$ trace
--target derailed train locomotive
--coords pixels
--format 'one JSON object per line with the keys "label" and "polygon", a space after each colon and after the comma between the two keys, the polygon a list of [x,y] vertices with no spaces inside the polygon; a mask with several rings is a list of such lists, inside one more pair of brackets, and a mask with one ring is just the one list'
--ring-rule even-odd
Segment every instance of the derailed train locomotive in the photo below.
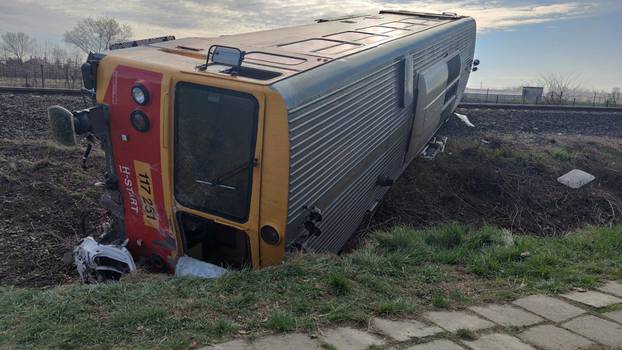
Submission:
{"label": "derailed train locomotive", "polygon": [[186,255],[218,266],[259,268],[281,262],[287,247],[296,246],[310,250],[338,252],[366,216],[373,212],[386,191],[454,112],[477,60],[473,60],[476,30],[475,20],[449,13],[437,14],[382,10],[379,14],[320,20],[311,25],[211,38],[158,38],[118,45],[103,53],[90,55],[83,67],[84,86],[93,92],[95,106],[59,119],[59,111],[50,111],[52,126],[60,140],[68,137],[62,123],[67,123],[78,133],[90,133],[99,139],[106,154],[107,169],[102,202],[114,218],[110,231],[117,237],[124,237],[133,256],[151,259],[173,272],[179,257]]}

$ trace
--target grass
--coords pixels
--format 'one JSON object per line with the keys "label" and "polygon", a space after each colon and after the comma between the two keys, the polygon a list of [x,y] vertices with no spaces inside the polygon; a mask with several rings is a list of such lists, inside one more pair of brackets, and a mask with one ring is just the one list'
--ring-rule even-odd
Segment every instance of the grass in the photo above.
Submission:
{"label": "grass", "polygon": [[292,331],[296,329],[296,320],[294,316],[289,312],[275,311],[270,316],[266,324],[267,328],[277,332],[285,332]]}
{"label": "grass", "polygon": [[622,226],[607,228],[594,227],[563,237],[514,236],[514,244],[508,244],[503,231],[488,227],[476,229],[458,225],[449,225],[427,230],[400,228],[371,234],[363,245],[352,253],[339,257],[327,255],[292,256],[282,265],[255,271],[238,271],[217,280],[147,276],[137,281],[98,285],[70,285],[47,289],[0,287],[0,348],[56,348],[69,349],[130,348],[134,349],[163,348],[180,349],[227,340],[239,332],[251,336],[272,332],[315,332],[318,328],[339,324],[366,325],[370,317],[377,315],[414,316],[424,311],[439,307],[451,309],[476,303],[511,299],[529,293],[557,293],[576,287],[593,287],[603,280],[622,278]]}
{"label": "grass", "polygon": [[553,148],[553,149],[549,151],[552,157],[557,160],[563,162],[572,161],[575,157],[576,156],[567,150],[567,149],[557,147],[559,148]]}
{"label": "grass", "polygon": [[352,288],[352,284],[344,274],[336,271],[329,273],[328,278],[329,284],[332,288],[334,294],[338,296],[344,296],[350,293]]}
{"label": "grass", "polygon": [[459,329],[456,331],[456,335],[461,339],[466,340],[475,340],[477,339],[477,335],[471,330],[467,329],[462,328],[464,329]]}
{"label": "grass", "polygon": [[447,300],[441,292],[434,292],[433,296],[432,297],[432,305],[437,308],[448,308],[450,305],[449,301]]}

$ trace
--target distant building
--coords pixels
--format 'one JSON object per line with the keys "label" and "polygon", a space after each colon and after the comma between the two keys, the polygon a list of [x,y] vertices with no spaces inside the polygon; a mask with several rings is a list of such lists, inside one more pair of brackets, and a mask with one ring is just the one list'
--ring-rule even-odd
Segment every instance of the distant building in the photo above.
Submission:
{"label": "distant building", "polygon": [[529,104],[537,104],[542,102],[543,96],[543,92],[544,88],[542,87],[523,87],[522,90],[522,94],[523,102]]}

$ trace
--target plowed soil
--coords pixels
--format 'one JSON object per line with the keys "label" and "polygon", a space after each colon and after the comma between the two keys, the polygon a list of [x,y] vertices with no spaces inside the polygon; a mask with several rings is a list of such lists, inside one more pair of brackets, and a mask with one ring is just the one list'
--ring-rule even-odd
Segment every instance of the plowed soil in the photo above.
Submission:
{"label": "plowed soil", "polygon": [[[467,115],[476,126],[471,129],[454,117],[438,134],[450,137],[446,150],[433,160],[416,159],[388,194],[376,215],[362,231],[399,224],[421,227],[452,222],[480,225],[488,224],[507,228],[517,232],[541,235],[564,234],[589,224],[604,225],[622,222],[622,113],[594,113],[525,111],[471,109],[458,111]],[[59,104],[71,109],[84,108],[81,98],[69,97],[0,94],[0,257],[0,285],[51,286],[75,281],[77,276],[73,267],[62,262],[64,257],[83,236],[96,234],[105,214],[98,207],[99,192],[93,185],[100,177],[102,156],[97,152],[89,159],[86,170],[80,167],[83,148],[60,148],[49,140],[46,112],[47,106]],[[558,183],[556,178],[575,167],[596,175],[596,180],[580,189],[572,190]]]}
{"label": "plowed soil", "polygon": [[[459,113],[466,114],[475,127],[468,127],[457,118],[453,118],[439,131],[439,135],[450,137],[446,149],[433,160],[420,158],[414,161],[386,197],[372,225],[402,224],[418,227],[454,222],[478,225],[492,225],[507,228],[515,232],[543,235],[564,234],[588,225],[609,225],[622,222],[622,113],[600,113],[475,109],[458,109]],[[593,182],[579,189],[571,189],[557,182],[557,178],[575,168],[591,173],[597,178]]]}

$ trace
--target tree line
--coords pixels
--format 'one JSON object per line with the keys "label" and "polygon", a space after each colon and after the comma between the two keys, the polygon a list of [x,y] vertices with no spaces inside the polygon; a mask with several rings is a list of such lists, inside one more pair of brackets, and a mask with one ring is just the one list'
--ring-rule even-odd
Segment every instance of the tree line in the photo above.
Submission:
{"label": "tree line", "polygon": [[81,20],[71,29],[65,32],[63,36],[63,43],[39,42],[26,33],[20,32],[5,32],[0,35],[0,85],[6,85],[80,88],[80,66],[90,52],[101,52],[108,49],[111,44],[128,40],[132,35],[132,30],[130,26],[119,23],[116,19],[109,17],[101,17],[95,18],[89,17]]}

